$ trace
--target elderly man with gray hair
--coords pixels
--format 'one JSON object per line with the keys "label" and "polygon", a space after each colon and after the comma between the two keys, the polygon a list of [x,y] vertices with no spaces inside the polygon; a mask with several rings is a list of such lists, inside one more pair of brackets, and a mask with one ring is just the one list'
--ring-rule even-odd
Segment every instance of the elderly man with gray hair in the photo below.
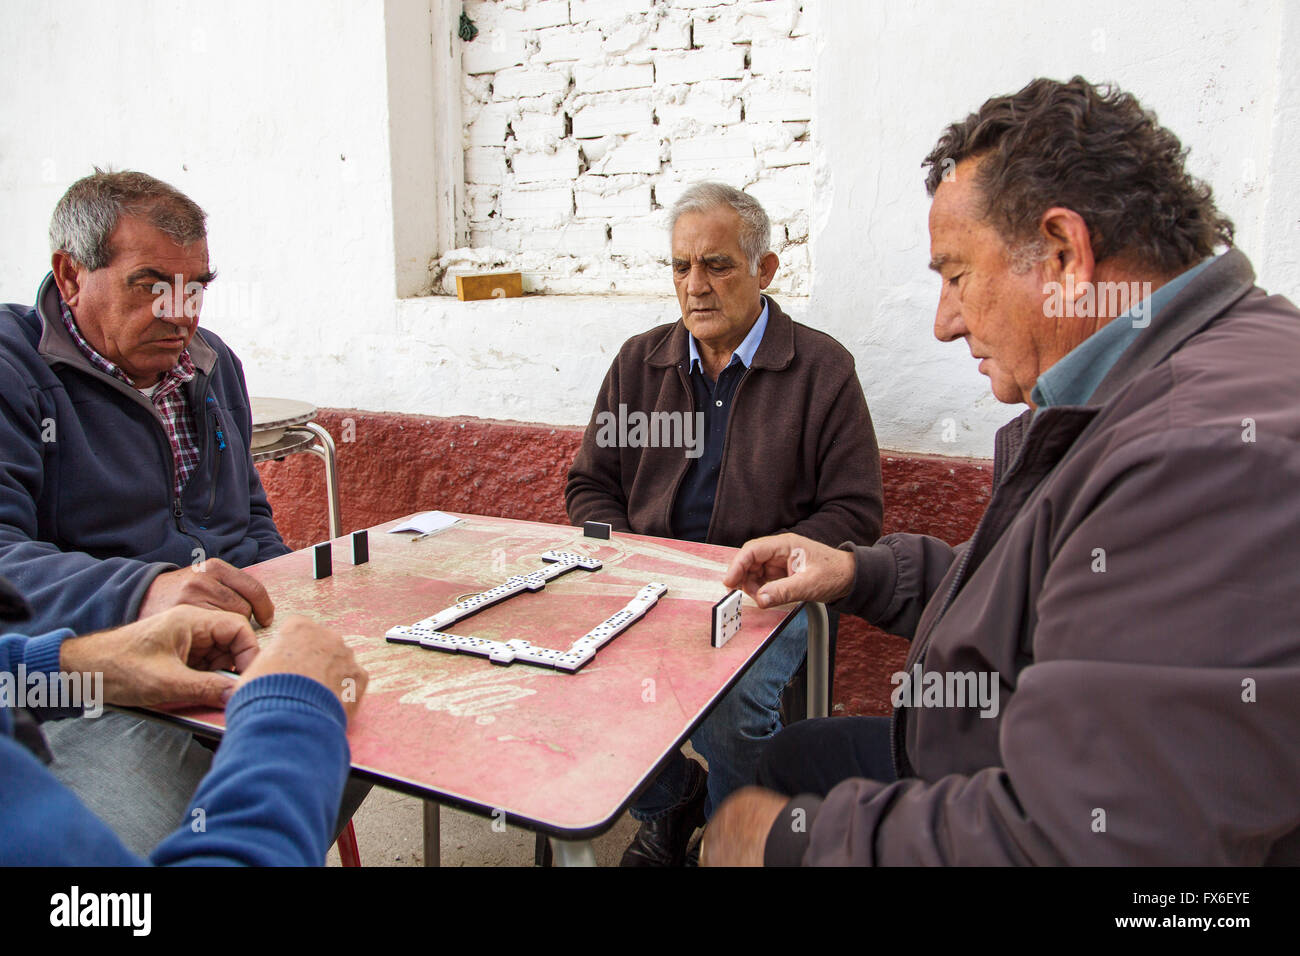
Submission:
{"label": "elderly man with gray hair", "polygon": [[[175,188],[141,172],[96,172],[71,186],[55,208],[51,224],[52,272],[41,282],[35,306],[0,305],[0,571],[29,599],[34,634],[66,627],[81,635],[119,626],[183,605],[218,609],[269,624],[274,608],[266,589],[240,568],[287,553],[249,452],[250,408],[241,363],[215,333],[197,329],[202,291],[216,276],[209,263],[204,211]],[[213,756],[188,734],[117,713],[49,726],[52,770],[138,854],[146,854],[177,825]]]}
{"label": "elderly man with gray hair", "polygon": [[[882,510],[879,457],[870,416],[851,354],[830,336],[793,321],[764,290],[771,284],[779,263],[771,247],[769,217],[753,197],[722,183],[699,183],[686,190],[671,209],[671,267],[682,319],[637,335],[624,344],[606,376],[566,487],[566,508],[572,522],[604,521],[621,531],[737,547],[752,537],[789,530],[832,546],[847,540],[875,540],[880,533]],[[765,742],[780,728],[779,705],[782,690],[801,665],[806,649],[807,618],[801,614],[773,641],[697,731],[691,742],[709,763],[709,770],[676,752],[631,809],[643,825],[623,858],[623,865],[681,866],[695,855],[689,838],[729,793],[751,781]],[[610,428],[612,421],[655,420],[655,415],[686,421],[678,442],[640,441],[636,429]]]}

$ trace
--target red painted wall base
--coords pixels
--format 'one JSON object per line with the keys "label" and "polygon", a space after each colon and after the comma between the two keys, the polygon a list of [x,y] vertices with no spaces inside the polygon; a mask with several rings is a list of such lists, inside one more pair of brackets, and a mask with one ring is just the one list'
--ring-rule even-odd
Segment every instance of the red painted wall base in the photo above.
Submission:
{"label": "red painted wall base", "polygon": [[[413,512],[433,509],[568,524],[562,497],[567,471],[581,441],[582,429],[469,418],[438,418],[323,408],[316,422],[329,430],[336,441],[343,531],[372,526]],[[882,456],[886,532],[905,531],[930,534],[955,544],[970,537],[987,504],[991,485],[991,465],[979,460],[904,455],[884,452]],[[841,618],[837,648],[833,712],[839,714],[889,714],[890,675],[903,668],[907,642],[880,632],[857,618]],[[299,455],[258,466],[280,529],[289,547],[302,548],[327,538],[328,522],[323,465],[315,456]]]}

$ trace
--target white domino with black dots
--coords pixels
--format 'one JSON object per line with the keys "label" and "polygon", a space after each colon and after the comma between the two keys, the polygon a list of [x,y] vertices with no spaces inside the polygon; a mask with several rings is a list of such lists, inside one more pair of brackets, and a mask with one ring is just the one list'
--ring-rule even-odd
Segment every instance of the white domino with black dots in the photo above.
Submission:
{"label": "white domino with black dots", "polygon": [[[457,603],[418,622],[415,626],[423,626],[433,631],[440,631],[486,608],[525,591],[535,592],[543,589],[547,582],[577,568],[594,572],[603,566],[599,560],[571,552],[551,550],[544,553],[542,557],[547,566],[525,575],[513,575],[501,584]],[[412,639],[411,628],[404,626],[391,628],[386,637],[392,643],[419,643],[419,639]]]}
{"label": "white domino with black dots", "polygon": [[599,560],[568,552],[547,551],[541,556],[550,566],[526,575],[513,576],[503,583],[414,624],[397,626],[387,631],[388,642],[417,644],[423,648],[453,653],[466,653],[486,657],[494,664],[508,665],[517,661],[574,673],[590,661],[599,649],[642,617],[667,590],[665,585],[654,583],[644,586],[627,605],[576,641],[565,651],[536,646],[522,639],[500,642],[446,633],[443,629],[453,623],[524,590],[541,590],[548,581],[576,568],[592,571],[602,568]]}
{"label": "white domino with black dots", "polygon": [[724,646],[741,627],[741,609],[742,591],[734,590],[714,605],[712,619],[711,642],[713,647],[718,648]]}

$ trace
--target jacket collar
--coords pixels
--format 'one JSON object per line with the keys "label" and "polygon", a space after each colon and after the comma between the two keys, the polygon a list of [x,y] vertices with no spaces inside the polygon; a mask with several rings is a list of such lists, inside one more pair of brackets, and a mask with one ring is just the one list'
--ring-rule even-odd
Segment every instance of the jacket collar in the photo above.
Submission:
{"label": "jacket collar", "polygon": [[1247,257],[1234,247],[1208,265],[1166,304],[1152,323],[1124,352],[1090,397],[1087,405],[1045,407],[1037,415],[1029,409],[999,430],[995,437],[994,482],[995,489],[1017,462],[1031,427],[1036,431],[1053,430],[1064,425],[1069,440],[1054,447],[1056,459],[1062,457],[1084,428],[1106,403],[1134,379],[1163,361],[1251,290],[1256,276]]}
{"label": "jacket collar", "polygon": [[1203,269],[1168,303],[1120,357],[1089,399],[1088,406],[1102,406],[1136,377],[1161,363],[1250,291],[1255,282],[1255,274],[1247,256],[1233,247]]}
{"label": "jacket collar", "polygon": [[[789,366],[795,357],[794,338],[794,323],[771,296],[766,296],[769,308],[768,324],[762,340],[755,354],[751,368],[763,368],[771,370],[782,370]],[[678,319],[647,357],[646,361],[650,366],[663,368],[679,365],[688,369],[689,357],[689,334],[682,320]]]}
{"label": "jacket collar", "polygon": [[[63,324],[59,294],[51,273],[47,274],[38,290],[36,309],[41,325],[41,330],[38,352],[48,364],[69,364],[94,375],[117,382],[95,368],[77,346]],[[204,340],[201,328],[191,339],[188,350],[196,369],[204,375],[210,375],[217,358],[216,351]]]}

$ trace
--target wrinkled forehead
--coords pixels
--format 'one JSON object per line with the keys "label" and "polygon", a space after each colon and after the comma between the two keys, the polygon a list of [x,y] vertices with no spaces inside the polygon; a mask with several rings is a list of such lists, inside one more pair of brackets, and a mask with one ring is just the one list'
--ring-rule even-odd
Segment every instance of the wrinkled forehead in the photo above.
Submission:
{"label": "wrinkled forehead", "polygon": [[189,243],[179,242],[157,227],[145,220],[135,216],[122,216],[109,238],[110,266],[131,269],[155,265],[182,272],[208,269],[208,247],[206,238],[200,238]]}
{"label": "wrinkled forehead", "polygon": [[930,206],[929,220],[932,232],[936,225],[959,225],[969,221],[977,221],[983,218],[984,212],[983,194],[976,180],[979,169],[979,160],[967,159],[945,174],[936,190]]}
{"label": "wrinkled forehead", "polygon": [[673,258],[687,259],[722,254],[734,255],[739,253],[740,216],[728,206],[720,206],[697,212],[685,212],[678,217],[673,229],[671,242]]}

